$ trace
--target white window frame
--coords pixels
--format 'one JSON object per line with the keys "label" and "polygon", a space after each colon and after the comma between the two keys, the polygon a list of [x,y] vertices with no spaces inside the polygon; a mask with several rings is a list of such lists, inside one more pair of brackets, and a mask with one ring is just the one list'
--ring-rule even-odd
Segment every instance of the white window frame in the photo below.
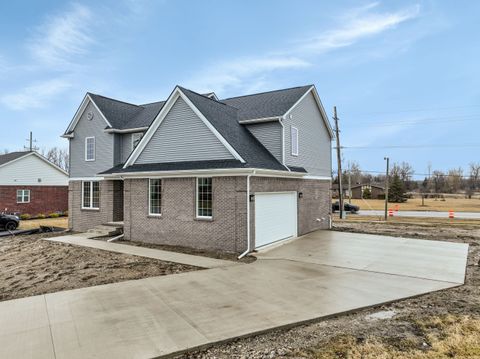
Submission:
{"label": "white window frame", "polygon": [[[195,199],[196,205],[195,203],[196,211],[196,218],[199,219],[212,219],[213,217],[213,177],[197,177],[196,180],[196,186],[195,190],[196,194]],[[212,180],[211,183],[212,203],[212,215],[210,216],[200,216],[199,213],[199,205],[198,207],[199,201],[199,179],[203,179],[204,178],[209,178]]]}
{"label": "white window frame", "polygon": [[[96,141],[94,136],[90,137],[86,137],[85,140],[85,161],[91,162],[89,161],[95,161],[96,155]],[[89,159],[88,156],[88,141],[89,139],[93,139],[93,158]]]}
{"label": "white window frame", "polygon": [[[291,155],[294,156],[298,156],[299,152],[299,131],[297,127],[291,126]],[[296,141],[296,149],[294,146],[294,138]]]}
{"label": "white window frame", "polygon": [[[163,180],[159,178],[150,178],[148,182],[148,212],[149,216],[155,216],[159,217],[162,216],[162,204],[163,184]],[[152,213],[151,210],[151,181],[153,180],[160,180],[160,213]]]}
{"label": "white window frame", "polygon": [[[16,193],[16,200],[18,204],[30,203],[30,190],[26,189],[18,189]],[[18,201],[18,198],[21,197],[21,201]],[[21,192],[21,194],[19,197],[19,192]],[[28,200],[25,200],[25,198],[28,198]],[[27,196],[24,195],[27,194]]]}
{"label": "white window frame", "polygon": [[[132,151],[136,148],[135,143],[136,140],[138,140],[137,147],[140,142],[142,138],[144,133],[142,132],[134,132],[136,133],[132,133],[131,138],[131,145]],[[135,136],[138,136],[139,134],[139,138],[136,139]]]}
{"label": "white window frame", "polygon": [[[81,208],[85,210],[99,210],[100,208],[100,181],[81,181],[82,190],[81,195]],[[94,182],[98,182],[99,186],[99,207],[93,207],[93,184]],[[84,189],[85,189],[84,185],[85,183],[89,183],[90,189],[90,200],[89,207],[85,207],[84,204]]]}

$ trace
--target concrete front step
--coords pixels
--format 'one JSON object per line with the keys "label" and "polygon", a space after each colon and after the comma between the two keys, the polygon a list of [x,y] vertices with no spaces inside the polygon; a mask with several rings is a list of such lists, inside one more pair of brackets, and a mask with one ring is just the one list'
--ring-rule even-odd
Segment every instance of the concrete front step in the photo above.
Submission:
{"label": "concrete front step", "polygon": [[93,228],[89,229],[86,233],[88,236],[88,238],[107,237],[109,237],[119,235],[123,233],[123,226],[102,225],[98,225]]}

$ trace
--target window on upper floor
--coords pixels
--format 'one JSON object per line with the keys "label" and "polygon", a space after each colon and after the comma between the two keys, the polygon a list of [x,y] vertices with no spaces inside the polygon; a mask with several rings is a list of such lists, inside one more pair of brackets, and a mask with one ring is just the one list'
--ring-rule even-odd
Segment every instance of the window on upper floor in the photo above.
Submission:
{"label": "window on upper floor", "polygon": [[85,139],[85,161],[95,161],[95,137],[88,137],[86,138]]}
{"label": "window on upper floor", "polygon": [[82,209],[99,209],[99,202],[100,194],[99,181],[82,181]]}
{"label": "window on upper floor", "polygon": [[298,156],[299,150],[299,135],[298,128],[292,126],[291,129],[291,154],[294,156]]}
{"label": "window on upper floor", "polygon": [[212,177],[204,177],[200,178],[197,178],[196,205],[196,214],[197,218],[212,218],[213,208],[213,200],[212,181]]}
{"label": "window on upper floor", "polygon": [[141,140],[143,136],[143,133],[141,132],[139,133],[133,133],[132,136],[132,152],[135,149]]}
{"label": "window on upper floor", "polygon": [[21,190],[17,190],[17,203],[30,203],[30,190],[26,190],[25,189]]}
{"label": "window on upper floor", "polygon": [[149,182],[149,215],[160,216],[161,214],[161,210],[162,188],[162,180],[160,179],[150,179]]}

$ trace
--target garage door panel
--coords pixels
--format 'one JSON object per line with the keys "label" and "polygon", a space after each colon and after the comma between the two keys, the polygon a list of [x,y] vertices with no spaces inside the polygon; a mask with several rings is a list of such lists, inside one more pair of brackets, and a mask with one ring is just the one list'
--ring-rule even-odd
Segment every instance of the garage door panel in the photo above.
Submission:
{"label": "garage door panel", "polygon": [[255,194],[255,246],[259,247],[284,239],[296,236],[297,218],[297,197],[295,192],[290,192],[286,193],[269,193]]}

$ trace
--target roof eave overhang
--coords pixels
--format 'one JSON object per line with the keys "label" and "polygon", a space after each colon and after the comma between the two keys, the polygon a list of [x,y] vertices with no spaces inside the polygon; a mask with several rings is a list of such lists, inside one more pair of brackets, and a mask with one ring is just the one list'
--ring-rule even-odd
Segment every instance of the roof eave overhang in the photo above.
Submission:
{"label": "roof eave overhang", "polygon": [[142,132],[148,130],[149,127],[147,126],[145,127],[132,128],[124,129],[114,129],[116,128],[105,129],[104,132],[109,133],[117,133],[122,134],[131,133]]}
{"label": "roof eave overhang", "polygon": [[259,123],[270,122],[279,121],[281,118],[281,116],[275,116],[271,117],[259,118],[255,119],[243,120],[239,121],[240,124],[254,124]]}
{"label": "roof eave overhang", "polygon": [[206,169],[192,170],[170,171],[151,171],[129,172],[106,174],[100,174],[107,179],[145,178],[153,178],[157,177],[162,178],[185,177],[212,176],[244,176],[251,175],[267,177],[278,177],[301,178],[307,175],[307,173],[291,172],[285,171],[254,168],[250,168],[246,169]]}

